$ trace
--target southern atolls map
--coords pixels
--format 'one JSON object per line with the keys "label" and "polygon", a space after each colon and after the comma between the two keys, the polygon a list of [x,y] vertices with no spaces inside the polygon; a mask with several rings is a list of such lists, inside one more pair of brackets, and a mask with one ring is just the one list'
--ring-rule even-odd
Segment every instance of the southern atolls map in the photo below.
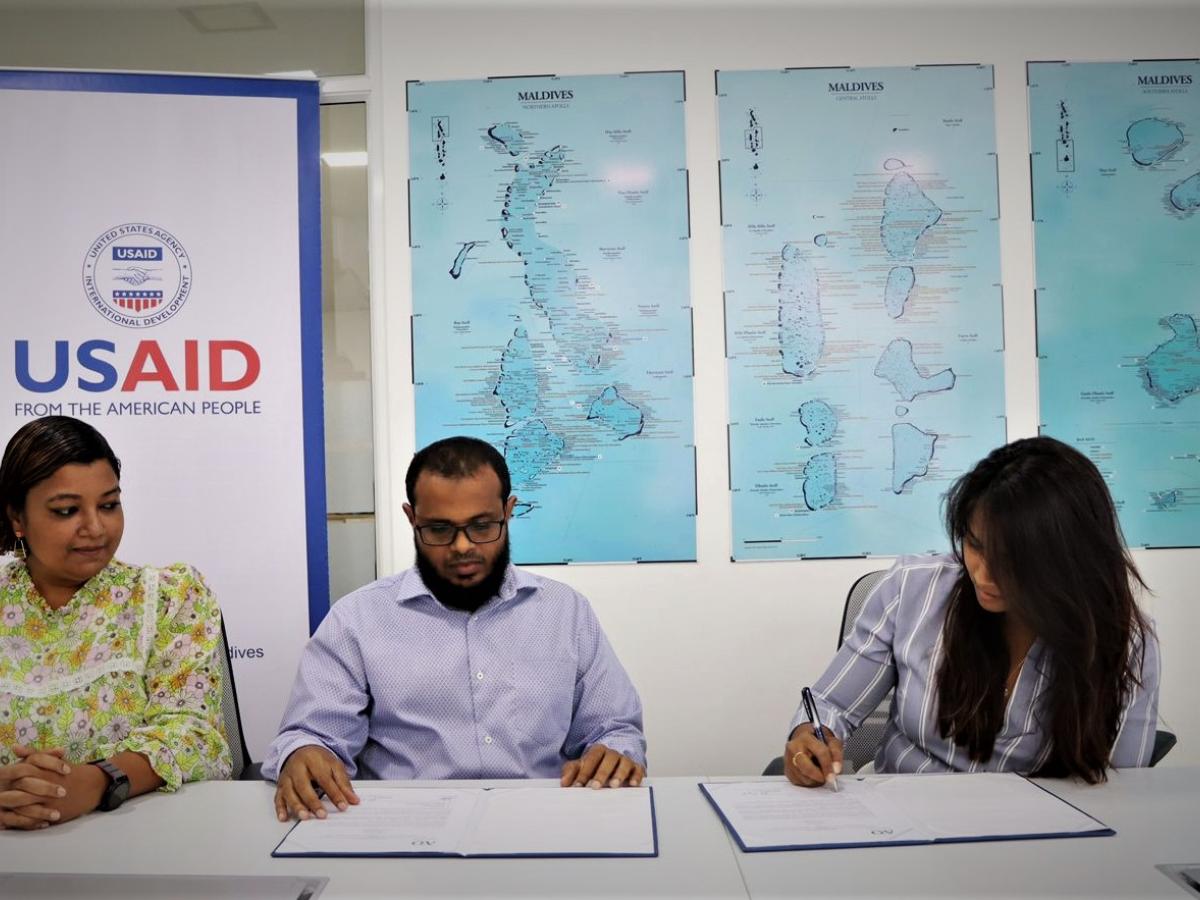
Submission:
{"label": "southern atolls map", "polygon": [[413,293],[413,342],[417,446],[457,433],[488,439],[506,456],[518,502],[512,528],[513,559],[524,562],[694,560],[696,493],[692,416],[693,359],[688,256],[690,231],[684,132],[685,81],[680,71],[585,77],[542,76],[409,84],[410,164],[409,200]]}
{"label": "southern atolls map", "polygon": [[1195,546],[1200,544],[1200,222],[1200,61],[1141,60],[1127,63],[1029,63],[1028,70],[1036,254],[1040,411],[1043,432],[1075,445],[1099,466],[1113,493],[1126,540],[1132,546]]}
{"label": "southern atolls map", "polygon": [[1005,439],[996,156],[991,67],[971,65],[876,69],[803,69],[717,73],[730,420],[729,439],[734,559],[878,555],[945,549],[939,503],[950,482]]}

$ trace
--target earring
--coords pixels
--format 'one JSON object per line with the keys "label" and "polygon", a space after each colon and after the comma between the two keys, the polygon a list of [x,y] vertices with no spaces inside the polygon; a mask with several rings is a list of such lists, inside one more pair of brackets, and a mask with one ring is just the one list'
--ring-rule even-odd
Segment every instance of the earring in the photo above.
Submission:
{"label": "earring", "polygon": [[17,543],[14,549],[14,555],[16,559],[24,561],[27,557],[27,546],[22,536],[18,535],[16,539]]}

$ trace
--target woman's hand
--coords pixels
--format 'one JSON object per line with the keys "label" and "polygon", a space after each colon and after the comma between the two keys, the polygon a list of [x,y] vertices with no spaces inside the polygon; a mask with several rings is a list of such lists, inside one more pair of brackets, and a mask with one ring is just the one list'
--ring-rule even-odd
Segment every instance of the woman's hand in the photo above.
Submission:
{"label": "woman's hand", "polygon": [[60,748],[37,751],[22,745],[15,745],[11,748],[20,761],[0,767],[0,828],[34,830],[62,820],[62,812],[57,805],[68,795],[64,781],[72,768],[64,759],[65,751]]}
{"label": "woman's hand", "polygon": [[61,748],[38,750],[16,744],[12,749],[21,761],[0,768],[0,827],[27,830],[34,830],[69,821],[97,809],[109,779],[97,766],[85,764],[71,765],[64,760],[65,751]]}
{"label": "woman's hand", "polygon": [[806,723],[797,727],[785,747],[784,759],[786,776],[793,784],[809,787],[823,786],[843,771],[843,742],[827,728],[823,730],[828,746],[817,736],[811,724]]}

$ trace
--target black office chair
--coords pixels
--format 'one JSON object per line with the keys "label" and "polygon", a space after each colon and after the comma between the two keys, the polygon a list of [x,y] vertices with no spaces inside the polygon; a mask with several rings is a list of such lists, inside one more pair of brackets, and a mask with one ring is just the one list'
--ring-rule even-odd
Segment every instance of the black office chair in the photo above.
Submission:
{"label": "black office chair", "polygon": [[[889,691],[874,710],[866,717],[844,745],[844,760],[848,764],[847,771],[857,771],[872,761],[885,732],[893,692]],[[847,594],[837,644],[838,650],[851,631],[870,593],[883,577],[887,574],[887,570],[877,570],[865,574],[855,581]],[[784,771],[783,757],[777,757],[770,762],[764,771],[763,775],[782,775]]]}
{"label": "black office chair", "polygon": [[1178,742],[1175,733],[1160,729],[1155,732],[1155,740],[1151,758],[1149,764],[1150,767],[1156,766]]}
{"label": "black office chair", "polygon": [[[873,761],[885,734],[890,707],[894,691],[889,690],[876,707],[863,721],[844,744],[844,759],[853,766],[853,771],[858,771]],[[847,596],[837,645],[839,649],[853,629],[867,599],[876,586],[887,574],[887,570],[876,570],[862,575],[852,586]]]}
{"label": "black office chair", "polygon": [[220,642],[218,650],[218,658],[222,665],[222,712],[227,740],[231,755],[231,780],[257,780],[261,778],[261,763],[251,763],[248,748],[244,737],[231,658],[229,653],[224,622],[222,617]]}

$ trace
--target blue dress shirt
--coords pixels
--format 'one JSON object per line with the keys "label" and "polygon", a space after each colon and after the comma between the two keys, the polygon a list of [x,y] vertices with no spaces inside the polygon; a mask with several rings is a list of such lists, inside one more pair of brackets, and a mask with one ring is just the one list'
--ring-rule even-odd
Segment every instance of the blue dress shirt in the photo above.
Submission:
{"label": "blue dress shirt", "polygon": [[263,776],[275,780],[290,753],[306,745],[320,745],[339,757],[353,777],[383,779],[473,779],[560,776],[562,765],[598,742],[645,765],[645,745],[640,698],[608,642],[586,598],[564,584],[509,566],[497,596],[473,614],[443,607],[428,591],[416,568],[373,582],[335,603],[303,652],[288,706],[263,764]]}

